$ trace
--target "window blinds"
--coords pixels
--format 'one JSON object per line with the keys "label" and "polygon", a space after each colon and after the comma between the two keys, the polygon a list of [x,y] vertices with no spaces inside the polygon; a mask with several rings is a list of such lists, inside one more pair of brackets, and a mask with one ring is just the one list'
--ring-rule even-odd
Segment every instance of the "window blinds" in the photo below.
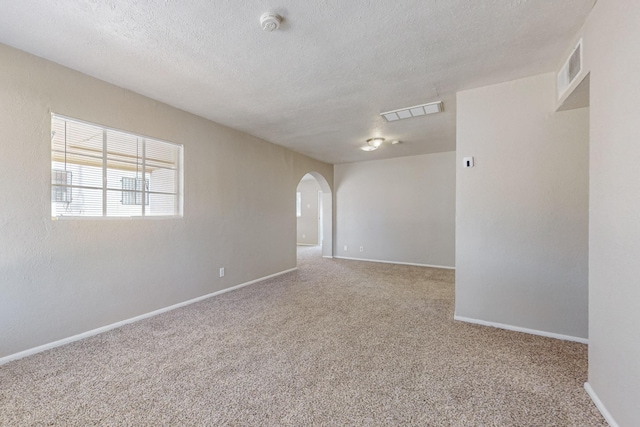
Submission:
{"label": "window blinds", "polygon": [[71,119],[53,114],[52,119],[51,163],[52,173],[52,197],[51,201],[52,217],[91,217],[178,216],[182,214],[181,209],[182,145],[160,141]]}

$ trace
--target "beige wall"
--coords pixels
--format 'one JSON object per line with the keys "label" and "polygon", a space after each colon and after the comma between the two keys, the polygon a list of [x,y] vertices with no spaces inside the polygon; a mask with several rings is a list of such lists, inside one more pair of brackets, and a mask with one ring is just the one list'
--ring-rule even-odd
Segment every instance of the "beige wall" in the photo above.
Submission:
{"label": "beige wall", "polygon": [[342,257],[454,267],[455,193],[455,152],[441,153],[339,165],[335,165],[336,217],[336,255]]}
{"label": "beige wall", "polygon": [[[0,126],[2,133],[0,144],[0,188],[3,194],[0,211],[0,357],[15,353],[291,268],[296,266],[296,239],[295,194],[297,184],[305,173],[317,170],[332,185],[333,167],[125,90],[0,44]],[[50,111],[68,116],[165,140],[184,144],[184,219],[125,220],[121,219],[51,221],[50,214]],[[218,278],[218,267],[226,267],[226,277]]]}
{"label": "beige wall", "polygon": [[318,183],[315,179],[307,179],[300,182],[296,190],[301,193],[301,216],[297,218],[297,243],[308,245],[315,245],[319,244],[318,237],[319,230],[318,229],[319,214],[318,207],[318,193],[321,189]]}
{"label": "beige wall", "polygon": [[640,3],[623,0],[606,0],[597,3],[580,35],[584,37],[584,56],[590,76],[591,111],[590,172],[589,280],[590,284],[589,309],[589,384],[614,421],[622,427],[640,425],[640,166],[640,51],[637,44],[640,39]]}
{"label": "beige wall", "polygon": [[[585,339],[588,335],[587,321],[588,281],[588,109],[584,109],[555,113],[555,78],[553,74],[546,74],[458,93],[457,108],[456,273],[456,316],[471,320],[495,323],[540,332]],[[475,156],[475,168],[462,168],[462,158]]]}

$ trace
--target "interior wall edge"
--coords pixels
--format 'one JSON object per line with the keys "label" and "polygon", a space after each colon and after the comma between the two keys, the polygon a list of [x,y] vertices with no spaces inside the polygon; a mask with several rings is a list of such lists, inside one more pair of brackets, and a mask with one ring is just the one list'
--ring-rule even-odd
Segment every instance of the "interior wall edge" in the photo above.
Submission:
{"label": "interior wall edge", "polygon": [[567,335],[521,327],[512,325],[494,322],[454,315],[454,320],[485,326],[517,332],[519,332],[551,338],[567,341],[575,342],[583,344],[588,344],[589,342],[587,338],[578,337]]}
{"label": "interior wall edge", "polygon": [[610,427],[619,427],[619,424],[615,420],[611,414],[603,403],[599,398],[596,393],[588,382],[585,382],[584,385],[585,390],[601,414]]}
{"label": "interior wall edge", "polygon": [[455,270],[455,266],[449,266],[426,264],[416,263],[396,261],[383,260],[362,258],[349,257],[339,256],[333,256],[333,258],[339,259],[359,261],[370,262],[391,264],[402,265],[414,266],[432,268]]}

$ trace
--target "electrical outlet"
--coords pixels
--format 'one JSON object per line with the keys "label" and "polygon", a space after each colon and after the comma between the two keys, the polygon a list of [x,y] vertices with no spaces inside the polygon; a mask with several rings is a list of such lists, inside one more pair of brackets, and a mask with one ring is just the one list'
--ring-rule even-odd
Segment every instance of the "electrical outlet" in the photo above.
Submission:
{"label": "electrical outlet", "polygon": [[364,252],[364,247],[362,246],[360,246],[359,250],[360,252]]}
{"label": "electrical outlet", "polygon": [[305,234],[302,234],[302,237],[303,239],[307,237],[306,236]]}
{"label": "electrical outlet", "polygon": [[223,267],[219,269],[219,277],[221,277],[221,278],[225,276],[225,268]]}
{"label": "electrical outlet", "polygon": [[348,248],[345,244],[344,249],[345,252],[346,250],[347,252]]}

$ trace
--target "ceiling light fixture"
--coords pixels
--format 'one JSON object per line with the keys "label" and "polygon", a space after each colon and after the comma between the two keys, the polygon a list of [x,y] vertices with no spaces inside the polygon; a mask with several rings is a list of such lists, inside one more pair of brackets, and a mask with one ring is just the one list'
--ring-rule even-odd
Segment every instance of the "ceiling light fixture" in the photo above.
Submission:
{"label": "ceiling light fixture", "polygon": [[409,118],[422,116],[430,114],[438,113],[443,111],[443,105],[442,101],[439,101],[415,106],[379,113],[389,122],[391,122]]}
{"label": "ceiling light fixture", "polygon": [[378,138],[380,137],[376,138],[371,138],[366,141],[366,145],[365,145],[360,148],[364,151],[373,151],[380,147],[381,145],[385,140],[384,138]]}

